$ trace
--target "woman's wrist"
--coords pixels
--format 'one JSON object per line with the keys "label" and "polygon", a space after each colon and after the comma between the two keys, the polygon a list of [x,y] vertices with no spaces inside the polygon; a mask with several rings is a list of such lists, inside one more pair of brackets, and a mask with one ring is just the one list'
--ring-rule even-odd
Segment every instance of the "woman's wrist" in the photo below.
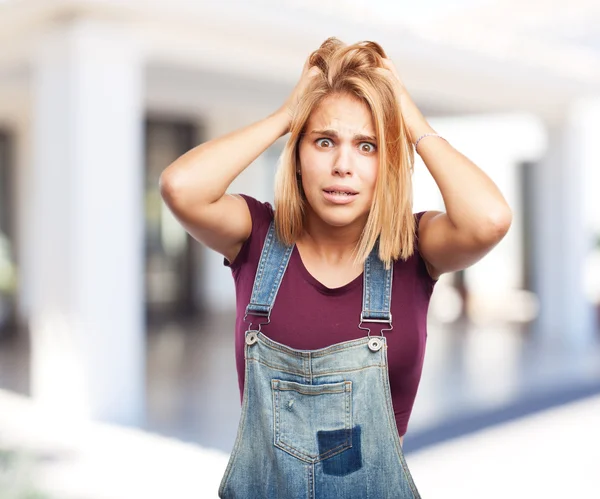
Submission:
{"label": "woman's wrist", "polygon": [[289,131],[291,122],[291,119],[289,111],[286,106],[282,106],[269,116],[268,119],[273,120],[277,127],[280,132],[279,137],[286,135]]}
{"label": "woman's wrist", "polygon": [[421,112],[412,99],[407,93],[400,96],[400,106],[403,119],[408,129],[413,146],[420,136],[427,133],[436,133],[434,129],[429,124]]}
{"label": "woman's wrist", "polygon": [[412,144],[415,145],[417,141],[422,135],[429,134],[437,134],[436,130],[429,125],[426,120],[423,119],[409,127],[409,132],[411,136]]}

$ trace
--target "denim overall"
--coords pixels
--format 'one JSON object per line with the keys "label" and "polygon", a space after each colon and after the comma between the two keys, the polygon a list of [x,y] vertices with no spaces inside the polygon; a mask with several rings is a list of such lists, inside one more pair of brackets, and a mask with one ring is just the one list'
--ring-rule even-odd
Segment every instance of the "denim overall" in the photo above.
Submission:
{"label": "denim overall", "polygon": [[[351,498],[392,499],[416,499],[420,497],[405,461],[393,413],[387,366],[387,345],[385,336],[371,336],[363,322],[391,323],[390,303],[393,267],[387,270],[378,257],[377,244],[364,264],[363,308],[358,326],[368,332],[364,338],[338,343],[318,350],[296,350],[272,340],[251,325],[245,335],[245,380],[241,416],[235,443],[219,488],[219,497],[226,499],[347,499]],[[261,255],[246,315],[269,317],[293,248],[280,243],[271,222]]]}

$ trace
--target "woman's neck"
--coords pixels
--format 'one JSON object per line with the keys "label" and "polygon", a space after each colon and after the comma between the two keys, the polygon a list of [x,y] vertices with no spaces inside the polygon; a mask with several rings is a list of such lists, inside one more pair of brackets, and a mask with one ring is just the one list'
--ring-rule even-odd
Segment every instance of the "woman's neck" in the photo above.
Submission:
{"label": "woman's neck", "polygon": [[314,217],[307,216],[305,223],[303,232],[296,244],[309,251],[320,260],[334,265],[351,260],[355,249],[362,233],[362,227],[357,224],[341,227],[333,227]]}

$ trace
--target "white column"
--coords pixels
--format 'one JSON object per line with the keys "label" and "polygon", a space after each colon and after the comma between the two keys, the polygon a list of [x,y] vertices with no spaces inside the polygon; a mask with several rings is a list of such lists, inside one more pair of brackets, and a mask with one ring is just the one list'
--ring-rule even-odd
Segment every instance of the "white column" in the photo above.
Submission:
{"label": "white column", "polygon": [[582,158],[583,165],[584,201],[584,215],[585,229],[591,232],[593,249],[587,255],[585,267],[586,293],[588,297],[596,307],[600,307],[600,197],[597,192],[600,185],[600,143],[597,139],[600,134],[600,95],[591,98],[580,101],[578,105],[582,117],[581,121],[583,128],[581,132],[582,138],[585,142],[585,152]]}
{"label": "white column", "polygon": [[584,175],[586,163],[597,166],[600,162],[600,155],[593,145],[598,135],[593,133],[586,116],[588,112],[584,103],[580,102],[568,109],[561,123],[547,123],[548,147],[544,158],[534,166],[532,188],[534,214],[531,262],[534,270],[534,289],[540,300],[540,313],[535,329],[538,336],[551,343],[576,349],[584,348],[593,341],[596,327],[592,305],[585,293],[584,282],[585,260],[591,246],[591,232],[586,228]]}
{"label": "white column", "polygon": [[[470,320],[481,326],[508,322],[521,317],[525,306],[522,301],[523,251],[523,228],[520,215],[522,211],[517,165],[519,161],[539,156],[543,143],[543,129],[531,116],[519,113],[506,113],[431,119],[432,126],[456,148],[486,173],[497,185],[513,212],[513,220],[510,230],[503,240],[479,261],[465,270],[464,275],[468,293],[467,312]],[[430,209],[445,210],[439,189],[418,155],[415,179],[415,211]],[[432,303],[432,313],[436,316],[446,315],[451,300],[444,291],[439,297],[435,294]],[[445,285],[455,274],[444,274],[441,280]],[[417,196],[421,198],[417,204]]]}
{"label": "white column", "polygon": [[133,40],[117,25],[75,20],[44,34],[38,42],[33,61],[33,174],[31,180],[30,261],[33,266],[31,316],[32,350],[32,395],[68,416],[80,416],[123,424],[140,424],[144,414],[145,327],[143,317],[143,262],[142,145],[142,60]]}

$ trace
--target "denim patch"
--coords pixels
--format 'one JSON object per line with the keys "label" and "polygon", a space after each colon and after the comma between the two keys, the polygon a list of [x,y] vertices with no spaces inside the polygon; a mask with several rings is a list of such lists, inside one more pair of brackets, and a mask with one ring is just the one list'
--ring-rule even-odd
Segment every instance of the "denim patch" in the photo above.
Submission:
{"label": "denim patch", "polygon": [[[362,428],[358,425],[353,427],[352,432],[352,447],[342,452],[322,461],[324,475],[344,476],[356,471],[362,467],[361,446],[361,442],[360,437]],[[348,430],[342,429],[343,430],[323,431],[318,431],[317,434],[318,443],[320,451],[323,449],[330,449],[338,443],[342,444],[347,438],[348,434]]]}

